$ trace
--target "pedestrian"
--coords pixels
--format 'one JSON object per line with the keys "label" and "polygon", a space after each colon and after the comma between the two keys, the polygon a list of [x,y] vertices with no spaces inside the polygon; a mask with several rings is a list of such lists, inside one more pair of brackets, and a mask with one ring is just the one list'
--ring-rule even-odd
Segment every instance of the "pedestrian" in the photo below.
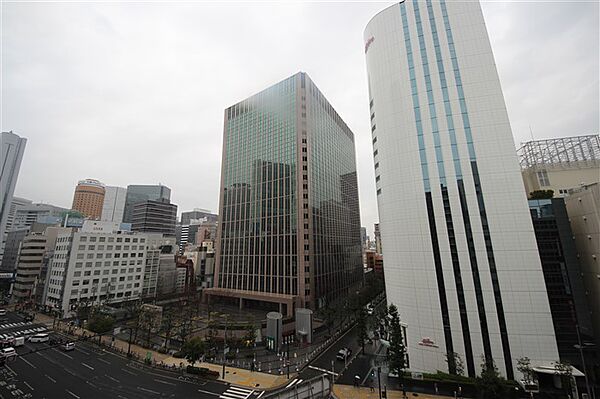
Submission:
{"label": "pedestrian", "polygon": [[438,385],[436,381],[434,384],[434,390],[436,395],[440,394],[439,393]]}
{"label": "pedestrian", "polygon": [[404,384],[402,384],[401,387],[402,392],[403,396],[403,398],[407,398],[406,391]]}
{"label": "pedestrian", "polygon": [[373,380],[371,377],[369,380],[369,384],[370,392],[374,392],[374,387]]}

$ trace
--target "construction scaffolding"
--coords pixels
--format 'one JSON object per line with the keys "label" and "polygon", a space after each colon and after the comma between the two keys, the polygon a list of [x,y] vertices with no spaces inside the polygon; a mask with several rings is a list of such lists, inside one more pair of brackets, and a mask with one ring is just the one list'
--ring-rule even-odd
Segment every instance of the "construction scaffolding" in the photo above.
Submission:
{"label": "construction scaffolding", "polygon": [[589,135],[530,141],[523,143],[517,151],[522,170],[538,165],[573,163],[584,163],[597,164],[600,160],[600,134]]}

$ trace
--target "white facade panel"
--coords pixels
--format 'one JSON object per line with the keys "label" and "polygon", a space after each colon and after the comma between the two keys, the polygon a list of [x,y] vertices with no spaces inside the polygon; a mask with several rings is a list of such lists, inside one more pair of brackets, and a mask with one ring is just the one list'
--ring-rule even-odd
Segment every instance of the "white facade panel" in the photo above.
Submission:
{"label": "white facade panel", "polygon": [[[494,360],[501,373],[513,379],[518,357],[527,356],[535,363],[559,360],[546,290],[529,211],[524,194],[510,126],[490,44],[479,4],[471,2],[442,2],[419,2],[406,1],[383,10],[370,21],[364,34],[373,130],[373,145],[381,234],[386,262],[386,286],[389,302],[395,304],[407,329],[411,369],[427,371],[448,369],[445,357],[451,351],[458,353],[470,375],[478,374],[482,355]],[[419,345],[423,338],[431,338],[437,347]]]}

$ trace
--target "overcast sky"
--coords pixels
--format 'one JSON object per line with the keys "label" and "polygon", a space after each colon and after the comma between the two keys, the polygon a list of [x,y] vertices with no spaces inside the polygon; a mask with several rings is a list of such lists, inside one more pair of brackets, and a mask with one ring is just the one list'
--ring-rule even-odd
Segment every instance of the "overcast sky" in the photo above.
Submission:
{"label": "overcast sky", "polygon": [[[378,220],[371,148],[363,30],[370,18],[392,2],[350,3],[169,3],[2,2],[2,49],[1,128],[28,138],[15,195],[70,208],[77,180],[94,177],[108,185],[149,184],[162,183],[172,188],[172,200],[182,211],[200,207],[217,211],[224,109],[298,71],[306,71],[354,132],[356,139],[362,222],[371,233],[373,223]],[[516,143],[530,139],[530,125],[536,138],[591,134],[599,131],[599,8],[597,2],[536,2],[482,2],[483,9],[496,59]]]}

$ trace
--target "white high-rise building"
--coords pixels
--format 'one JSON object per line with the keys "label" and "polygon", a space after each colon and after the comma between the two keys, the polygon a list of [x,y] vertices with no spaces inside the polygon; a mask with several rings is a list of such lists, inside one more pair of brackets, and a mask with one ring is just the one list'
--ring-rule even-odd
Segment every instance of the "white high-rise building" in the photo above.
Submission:
{"label": "white high-rise building", "polygon": [[6,226],[8,219],[13,196],[27,140],[15,134],[12,132],[2,132],[0,136],[0,241],[0,261],[1,261],[4,249]]}
{"label": "white high-rise building", "polygon": [[468,375],[479,374],[482,356],[493,360],[501,373],[515,379],[517,359],[527,355],[536,364],[558,361],[558,354],[547,293],[504,100],[481,9],[478,2],[402,1],[378,13],[368,24],[364,34],[369,86],[372,135],[381,234],[385,257],[385,276],[388,301],[397,306],[406,330],[410,369],[428,371],[444,370],[455,371],[452,359],[458,354]]}
{"label": "white high-rise building", "polygon": [[101,220],[105,221],[122,222],[127,192],[126,188],[114,186],[106,186],[103,206],[102,211]]}

